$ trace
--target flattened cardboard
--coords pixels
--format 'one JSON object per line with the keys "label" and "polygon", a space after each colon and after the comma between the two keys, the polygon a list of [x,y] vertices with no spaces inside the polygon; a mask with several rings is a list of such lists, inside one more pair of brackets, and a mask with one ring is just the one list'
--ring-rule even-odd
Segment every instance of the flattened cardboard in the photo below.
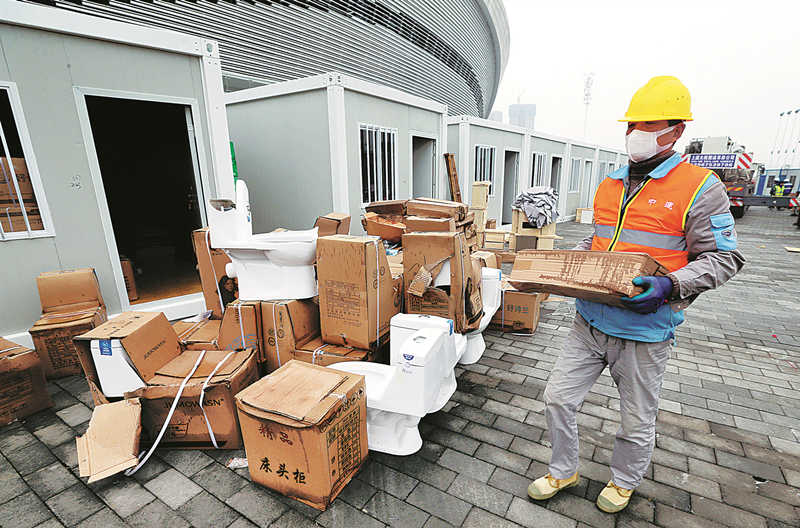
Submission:
{"label": "flattened cardboard", "polygon": [[350,226],[351,216],[346,213],[341,213],[331,212],[326,215],[318,217],[313,227],[318,227],[318,237],[327,236],[335,234],[348,234]]}
{"label": "flattened cardboard", "polygon": [[138,463],[142,408],[139,399],[134,398],[96,406],[93,411],[89,426],[85,434],[76,438],[80,477],[89,477],[89,483],[111,476],[134,466]]}
{"label": "flattened cardboard", "polygon": [[208,228],[204,228],[193,231],[192,238],[195,254],[197,260],[203,294],[207,310],[212,310],[212,318],[217,319],[222,318],[225,306],[238,298],[238,284],[237,279],[228,277],[226,273],[226,264],[231,262],[228,256],[220,249],[209,249],[209,243]]}
{"label": "flattened cardboard", "polygon": [[[213,377],[204,392],[202,386],[211,372],[230,351],[206,351],[200,365],[186,386],[159,446],[187,449],[207,449],[213,447],[203,412],[204,408],[220,449],[236,449],[241,447],[241,435],[234,402],[234,395],[258,379],[258,367],[254,348],[233,352]],[[166,419],[169,409],[181,383],[194,365],[201,351],[188,350],[161,368],[145,387],[125,394],[126,398],[138,397],[142,400],[142,441],[152,444]],[[204,404],[202,409],[198,401],[202,391]]]}
{"label": "flattened cardboard", "polygon": [[541,304],[546,294],[527,292],[519,292],[504,279],[502,286],[501,306],[495,314],[490,323],[490,328],[507,332],[533,334],[538,326]]}
{"label": "flattened cardboard", "polygon": [[235,396],[252,481],[321,510],[328,506],[357,472],[368,454],[366,426],[366,395],[363,377],[297,361],[290,361],[270,375],[260,380]]}
{"label": "flattened cardboard", "polygon": [[386,201],[378,201],[370,203],[364,207],[365,211],[383,215],[390,215],[405,216],[407,212],[406,210],[407,200],[388,200]]}
{"label": "flattened cardboard", "polygon": [[317,267],[319,286],[320,326],[323,340],[328,343],[352,346],[356,348],[371,349],[379,342],[388,341],[389,321],[401,308],[401,297],[396,290],[397,281],[392,277],[383,244],[377,237],[363,236],[335,235],[318,239],[317,246]]}
{"label": "flattened cardboard", "polygon": [[409,216],[405,218],[406,232],[452,232],[456,231],[456,223],[454,218],[450,217],[440,218],[436,218],[416,216]]}
{"label": "flattened cardboard", "polygon": [[189,322],[179,321],[171,323],[178,336],[179,343],[183,349],[203,350],[204,349],[217,349],[218,345],[217,341],[219,335],[221,324],[220,320],[209,319],[197,322]]}
{"label": "flattened cardboard", "polygon": [[261,301],[262,339],[262,354],[258,360],[263,372],[269,373],[274,371],[288,361],[295,357],[295,349],[316,337],[321,335],[319,305],[311,300],[288,300],[284,301]]}
{"label": "flattened cardboard", "polygon": [[404,217],[392,215],[381,215],[370,212],[366,212],[362,219],[362,226],[368,235],[376,236],[393,243],[399,243],[406,230],[406,226],[404,222]]}
{"label": "flattened cardboard", "polygon": [[[409,233],[403,236],[403,251],[405,295],[405,313],[417,313],[433,315],[454,319],[455,331],[460,333],[478,328],[483,311],[480,293],[480,267],[473,267],[468,248],[463,233]],[[437,276],[445,261],[449,261],[450,279],[448,288],[427,286],[421,296],[416,288],[419,282],[413,283],[422,269],[421,279],[427,270],[431,277]]]}
{"label": "flattened cardboard", "polygon": [[451,217],[458,221],[464,220],[468,212],[468,208],[464,203],[428,198],[418,198],[413,200],[409,200],[406,206],[407,216],[433,217],[442,218]]}
{"label": "flattened cardboard", "polygon": [[39,358],[35,351],[7,340],[0,338],[0,425],[5,425],[17,419],[23,418],[47,408],[52,407],[52,401],[47,391],[43,367]]}
{"label": "flattened cardboard", "polygon": [[518,290],[544,292],[579,298],[612,305],[621,305],[619,298],[639,294],[642,289],[633,285],[632,280],[639,275],[665,275],[667,270],[646,253],[560,250],[527,250],[518,253],[508,282]]}
{"label": "flattened cardboard", "polygon": [[257,352],[257,358],[262,355],[261,301],[247,301],[235,300],[226,307],[224,316],[221,324],[217,342],[220,349],[225,350],[238,350],[248,348],[254,348]]}

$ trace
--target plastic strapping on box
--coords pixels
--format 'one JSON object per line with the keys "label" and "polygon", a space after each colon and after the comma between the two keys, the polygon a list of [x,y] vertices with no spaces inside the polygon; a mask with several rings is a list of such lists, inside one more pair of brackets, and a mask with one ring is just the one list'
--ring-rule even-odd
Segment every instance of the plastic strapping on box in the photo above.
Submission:
{"label": "plastic strapping on box", "polygon": [[13,350],[20,348],[20,349],[25,347],[22,346],[20,345],[16,345],[14,346],[0,350],[0,353],[4,353],[8,351]]}
{"label": "plastic strapping on box", "polygon": [[278,362],[279,367],[283,364],[280,357],[279,344],[279,340],[278,329],[276,321],[276,305],[273,301],[272,307],[273,323],[273,330],[275,338],[275,344],[276,354]]}
{"label": "plastic strapping on box", "polygon": [[502,287],[502,282],[501,285],[501,301],[502,305],[501,310],[501,332],[505,332],[504,320],[505,310],[505,288]]}
{"label": "plastic strapping on box", "polygon": [[240,334],[241,338],[242,348],[247,348],[247,345],[245,339],[245,335],[243,329],[242,315],[241,308],[242,310],[242,305],[243,304],[239,303],[237,304],[237,308],[240,330]]}
{"label": "plastic strapping on box", "polygon": [[225,307],[222,299],[221,292],[219,286],[219,282],[216,277],[217,277],[213,259],[211,254],[210,233],[210,228],[206,232],[206,245],[213,276],[214,277],[215,285],[216,290],[220,304],[220,309],[221,313],[224,312]]}
{"label": "plastic strapping on box", "polygon": [[378,248],[379,242],[384,252],[383,243],[379,239],[374,241],[376,254],[376,271],[377,279],[376,302],[376,351],[380,346],[380,332],[381,328],[380,311],[380,283],[381,277],[379,262],[380,262]]}
{"label": "plastic strapping on box", "polygon": [[125,471],[126,476],[132,475],[140,469],[147,461],[156,449],[167,429],[179,401],[188,382],[196,371],[207,351],[203,350],[199,355],[197,360],[192,369],[183,380],[178,390],[162,427],[156,439],[150,449],[146,454],[140,453],[140,461],[136,466]]}
{"label": "plastic strapping on box", "polygon": [[323,349],[328,346],[328,344],[324,344],[315,349],[312,354],[312,364],[316,364],[316,359],[319,355],[320,358],[324,354]]}
{"label": "plastic strapping on box", "polygon": [[211,441],[215,449],[219,449],[218,445],[203,404],[204,394],[209,383],[215,374],[234,352],[235,351],[231,351],[216,365],[204,382],[200,393],[199,404],[204,417]]}
{"label": "plastic strapping on box", "polygon": [[183,338],[188,336],[192,334],[199,326],[203,321],[198,321],[193,324],[190,327],[180,334],[178,336],[179,341],[183,341]]}

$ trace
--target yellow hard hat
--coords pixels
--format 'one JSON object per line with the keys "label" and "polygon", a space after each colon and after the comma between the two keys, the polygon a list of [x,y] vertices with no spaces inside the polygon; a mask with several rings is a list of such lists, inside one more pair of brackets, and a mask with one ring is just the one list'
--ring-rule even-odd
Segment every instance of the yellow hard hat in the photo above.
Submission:
{"label": "yellow hard hat", "polygon": [[689,121],[693,120],[690,108],[691,98],[689,91],[680,80],[672,76],[656,76],[651,79],[634,94],[624,118],[619,120],[625,122],[657,121],[664,120],[678,120]]}

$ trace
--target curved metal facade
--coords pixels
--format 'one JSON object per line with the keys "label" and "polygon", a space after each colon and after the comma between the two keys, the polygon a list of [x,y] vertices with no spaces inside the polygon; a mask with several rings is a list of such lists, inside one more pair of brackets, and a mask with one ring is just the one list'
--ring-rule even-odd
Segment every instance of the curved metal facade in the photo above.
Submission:
{"label": "curved metal facade", "polygon": [[170,29],[218,40],[227,90],[294,79],[331,71],[338,71],[448,104],[450,114],[466,114],[487,117],[491,109],[508,55],[509,33],[505,11],[500,0],[227,0],[39,0],[61,8],[118,20]]}

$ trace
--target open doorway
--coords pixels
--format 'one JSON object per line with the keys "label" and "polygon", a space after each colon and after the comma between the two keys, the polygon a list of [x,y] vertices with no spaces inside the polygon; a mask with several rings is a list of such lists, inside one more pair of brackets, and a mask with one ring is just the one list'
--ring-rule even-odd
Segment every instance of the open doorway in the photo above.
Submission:
{"label": "open doorway", "polygon": [[119,256],[130,261],[130,265],[122,264],[127,284],[132,272],[138,296],[134,299],[129,293],[131,305],[200,292],[201,288],[190,233],[202,225],[198,179],[199,175],[190,110],[186,105],[87,95],[85,99],[94,143]]}
{"label": "open doorway", "polygon": [[503,198],[502,203],[502,224],[508,224],[512,223],[512,211],[511,207],[517,194],[518,189],[519,163],[520,153],[515,151],[505,151],[504,156]]}
{"label": "open doorway", "polygon": [[414,198],[421,197],[437,198],[436,179],[436,143],[434,139],[416,136],[412,136],[412,193]]}

